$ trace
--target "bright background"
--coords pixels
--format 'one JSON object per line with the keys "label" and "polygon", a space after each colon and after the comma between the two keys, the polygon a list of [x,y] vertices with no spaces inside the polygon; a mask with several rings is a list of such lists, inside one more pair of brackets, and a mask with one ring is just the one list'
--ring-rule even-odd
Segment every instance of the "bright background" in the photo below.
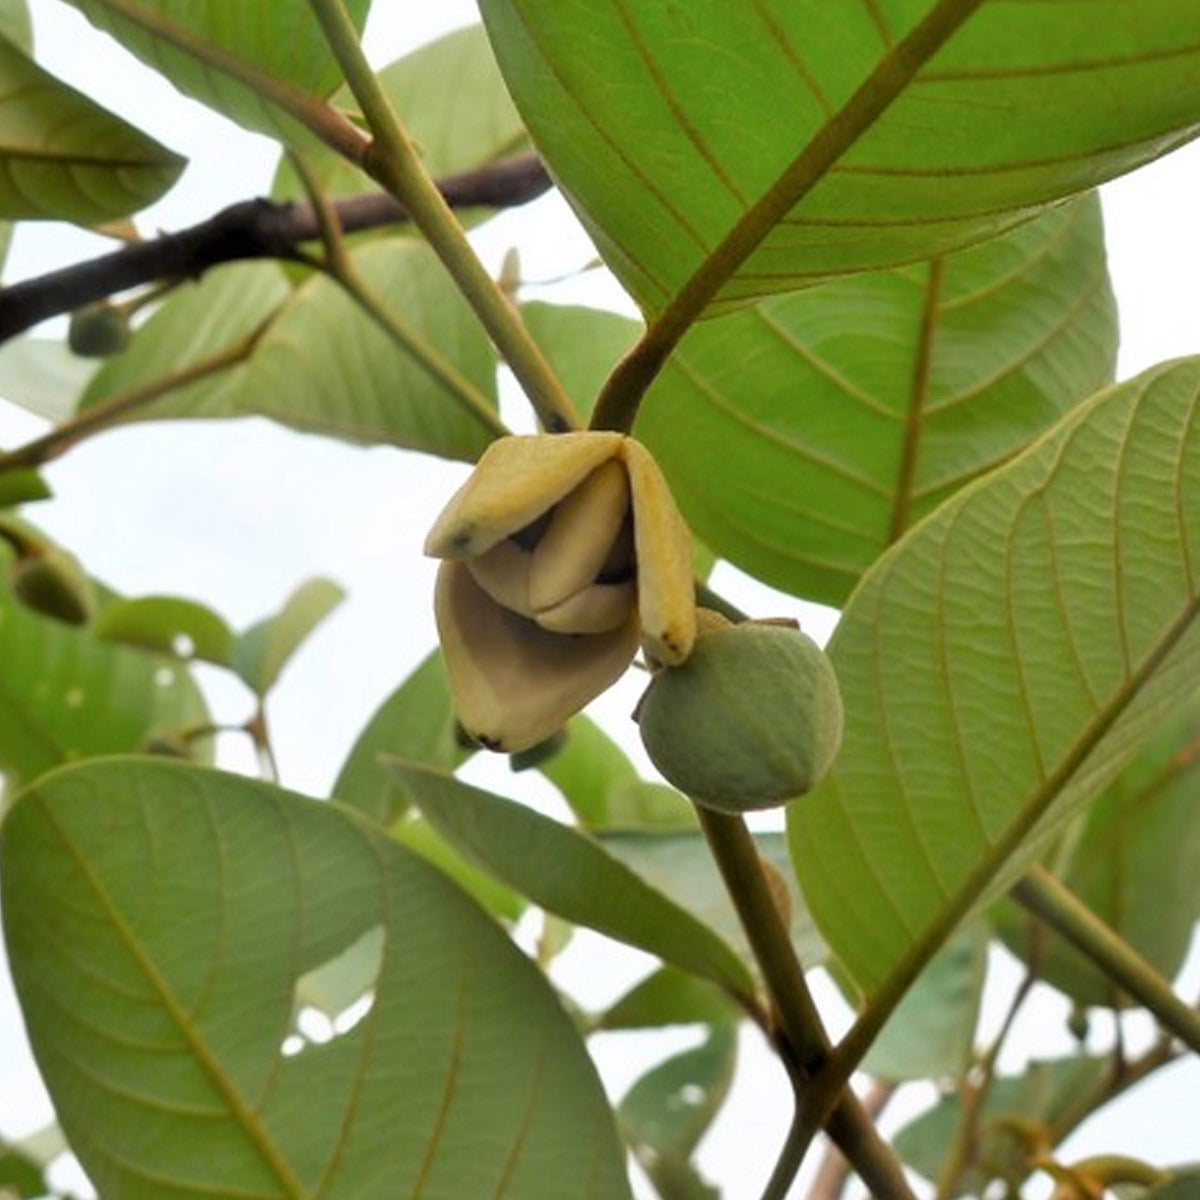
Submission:
{"label": "bright background", "polygon": [[[32,514],[46,531],[80,554],[90,571],[125,595],[180,594],[206,602],[239,628],[275,610],[299,581],[326,574],[345,586],[349,597],[290,665],[269,709],[284,784],[312,795],[326,795],[355,736],[379,703],[431,648],[435,640],[430,603],[432,565],[420,555],[425,529],[467,468],[386,447],[359,449],[252,420],[135,426],[89,440],[46,471],[56,497]],[[143,233],[183,228],[234,202],[269,190],[276,147],[183,98],[57,0],[32,0],[38,57],[50,70],[189,158],[191,164],[174,191],[139,220]],[[1122,320],[1121,378],[1168,357],[1200,351],[1200,239],[1194,214],[1200,183],[1200,149],[1188,148],[1104,189],[1110,263]],[[772,1059],[748,1032],[735,1093],[701,1151],[700,1162],[728,1200],[757,1197],[787,1124],[788,1091]],[[1200,1068],[1187,1063],[1167,1070],[1080,1130],[1063,1158],[1118,1151],[1168,1163],[1200,1158],[1196,1106]],[[551,278],[587,263],[594,252],[560,199],[551,196],[492,222],[475,240],[493,270],[511,245],[519,245],[525,278]],[[0,957],[0,1136],[19,1137],[47,1123],[52,1114],[25,1044],[5,965]],[[378,4],[366,36],[372,60],[379,66],[443,32],[478,19],[471,0],[440,0],[436,5]],[[583,934],[562,958],[555,977],[587,1006],[603,1006],[646,970],[648,960]],[[57,225],[21,230],[4,273],[7,282],[41,273],[109,249],[100,239]],[[642,1069],[687,1040],[674,1034],[603,1036],[592,1043],[608,1087],[618,1097]],[[1027,1007],[1006,1059],[1071,1053],[1064,1002],[1048,994]],[[759,615],[799,615],[810,632],[825,636],[831,618],[721,567],[713,582],[730,598]],[[594,714],[640,758],[628,719],[639,685],[631,678],[598,703]],[[545,298],[621,306],[620,292],[594,272],[578,280],[537,291]],[[245,696],[216,673],[201,672],[216,711],[234,722],[250,714]],[[42,422],[0,404],[0,445],[12,447],[42,431]],[[1017,972],[1003,961],[985,1004],[985,1024],[994,1023]],[[473,770],[499,792],[514,789],[506,768],[495,761]],[[226,765],[254,769],[246,748],[229,739],[222,747]],[[508,397],[503,414],[515,428],[531,427],[520,400]],[[897,1105],[887,1128],[930,1097],[928,1092]],[[1194,953],[1184,988],[1200,989],[1200,966]],[[830,988],[820,989],[823,1001],[844,1021]]]}

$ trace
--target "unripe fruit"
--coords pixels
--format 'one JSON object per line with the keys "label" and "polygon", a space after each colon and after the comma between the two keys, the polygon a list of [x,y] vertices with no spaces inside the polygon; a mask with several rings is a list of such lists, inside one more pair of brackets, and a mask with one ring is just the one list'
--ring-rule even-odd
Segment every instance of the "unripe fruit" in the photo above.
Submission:
{"label": "unripe fruit", "polygon": [[34,553],[26,554],[14,561],[11,570],[11,584],[14,595],[27,607],[43,615],[73,625],[87,624],[96,609],[93,584],[73,555],[54,547],[45,547]]}
{"label": "unripe fruit", "polygon": [[818,645],[793,626],[745,623],[719,628],[700,637],[686,663],[656,672],[636,714],[644,744],[653,763],[668,781],[703,806],[728,814],[777,806],[812,789],[829,770],[841,742],[842,706],[833,666]]}
{"label": "unripe fruit", "polygon": [[107,301],[102,301],[86,305],[71,314],[68,329],[68,346],[74,354],[83,357],[107,357],[125,350],[130,338],[129,320],[123,310]]}

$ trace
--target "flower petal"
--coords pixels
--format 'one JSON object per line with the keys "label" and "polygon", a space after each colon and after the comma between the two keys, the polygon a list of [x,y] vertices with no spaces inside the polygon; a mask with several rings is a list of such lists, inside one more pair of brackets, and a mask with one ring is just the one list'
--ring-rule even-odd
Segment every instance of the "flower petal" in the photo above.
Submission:
{"label": "flower petal", "polygon": [[626,438],[617,432],[582,431],[569,433],[503,437],[492,443],[480,458],[474,470],[438,517],[425,542],[425,554],[440,558],[462,558],[477,555],[536,520],[604,462],[616,456]]}
{"label": "flower petal", "polygon": [[593,471],[556,505],[546,529],[534,549],[529,582],[529,603],[536,612],[552,608],[591,584],[604,565],[621,529],[630,504],[630,491],[626,469],[622,461],[610,460]]}
{"label": "flower petal", "polygon": [[624,624],[635,609],[636,585],[631,581],[624,583],[590,585],[551,608],[539,611],[534,618],[539,626],[553,632],[591,635],[605,632]]}
{"label": "flower petal", "polygon": [[643,640],[648,654],[666,665],[678,665],[690,654],[696,635],[695,596],[689,530],[675,504],[668,485],[652,455],[635,439],[626,437],[621,450],[628,472],[632,496],[638,580],[638,604]]}
{"label": "flower petal", "polygon": [[625,622],[608,632],[587,636],[566,635],[548,631],[496,604],[476,582],[466,564],[450,560],[439,567],[435,596],[435,615],[457,713],[467,733],[487,747],[511,753],[533,746],[555,732],[572,716],[619,678],[631,661],[638,645],[638,625],[631,606]]}

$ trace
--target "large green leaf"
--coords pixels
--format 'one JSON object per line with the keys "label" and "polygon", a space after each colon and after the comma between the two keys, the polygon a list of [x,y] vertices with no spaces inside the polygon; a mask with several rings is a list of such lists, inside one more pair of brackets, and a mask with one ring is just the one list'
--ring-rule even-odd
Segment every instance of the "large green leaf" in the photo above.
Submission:
{"label": "large green leaf", "polygon": [[655,0],[483,0],[481,7],[502,69],[535,140],[615,272],[647,312],[692,315],[714,298],[723,305],[790,288],[823,275],[919,260],[999,231],[1044,205],[1138,165],[1190,137],[1200,117],[1193,79],[1199,54],[1197,0],[1102,0],[1082,5],[1050,0],[893,0],[868,6],[856,0],[765,0],[748,6],[709,0],[674,6]]}
{"label": "large green leaf", "polygon": [[1099,200],[1091,195],[977,247],[912,267],[852,277],[772,300],[693,329],[644,401],[635,432],[655,453],[689,522],[714,551],[773,586],[839,607],[863,572],[892,540],[961,486],[1015,454],[1079,401],[1112,380],[1117,342],[1115,304],[1107,281]]}
{"label": "large green leaf", "polygon": [[[236,3],[194,3],[190,0],[68,0],[96,26],[112,34],[126,48],[167,77],[176,88],[249,128],[275,136],[290,144],[315,145],[315,136],[288,113],[299,108],[312,108],[341,84],[341,72],[307,0],[240,0]],[[370,0],[347,0],[345,7],[355,26],[361,30]]]}
{"label": "large green leaf", "polygon": [[292,291],[277,264],[232,265],[219,270],[170,298],[139,331],[125,353],[105,363],[85,392],[81,404],[86,409],[216,355],[263,330],[241,360],[198,382],[174,389],[132,416],[145,419],[263,415],[290,426],[364,443],[385,442],[473,461],[495,434],[488,412],[495,406],[495,360],[487,338],[429,250],[415,241],[391,238],[360,247],[353,255],[356,267],[392,312],[400,316],[424,348],[452,366],[479,401],[480,412],[464,406],[455,392],[381,331],[335,282],[315,274]]}
{"label": "large green leaf", "polygon": [[[57,765],[71,760],[140,749],[151,735],[188,729],[207,722],[207,710],[198,688],[184,666],[168,656],[103,642],[87,627],[71,626],[25,609],[5,586],[0,586],[0,771],[13,783],[29,780]],[[0,549],[0,572],[7,574],[11,554]]]}
{"label": "large green leaf", "polygon": [[97,368],[96,362],[72,354],[63,340],[31,336],[12,338],[0,346],[0,397],[50,421],[61,421],[70,416],[74,409],[74,403]]}
{"label": "large green leaf", "polygon": [[[389,1195],[617,1198],[629,1195],[610,1111],[582,1043],[542,976],[478,908],[432,868],[345,811],[242,778],[175,764],[119,758],[55,772],[28,789],[5,821],[0,842],[5,930],[12,968],[34,1049],[70,1141],[101,1194],[132,1200],[224,1195],[361,1200]],[[333,1040],[287,1053],[297,982],[378,930],[383,935],[369,1012]]]}
{"label": "large green leaf", "polygon": [[0,31],[0,218],[44,218],[96,224],[135,212],[161,196],[178,177],[184,162],[166,148],[44,71]]}
{"label": "large green leaf", "polygon": [[[422,46],[378,71],[378,79],[418,150],[424,166],[435,178],[464,171],[512,154],[528,145],[528,138],[497,67],[482,26],[476,25],[459,29]],[[307,156],[309,168],[327,192],[334,195],[377,190],[377,183],[330,151],[315,150]],[[284,196],[302,196],[303,189],[286,159],[282,160],[272,193]],[[356,103],[346,87],[333,100],[352,108]]]}
{"label": "large green leaf", "polygon": [[[1085,814],[1078,829],[1071,831],[1049,865],[1076,896],[1168,979],[1174,978],[1182,966],[1200,916],[1200,874],[1195,867],[1200,854],[1200,805],[1196,801],[1200,771],[1200,696],[1194,696],[1164,722],[1163,728]],[[1081,1005],[1118,1006],[1131,1002],[1096,966],[1016,906],[1004,904],[998,930],[1011,950],[1035,965],[1039,975]]]}
{"label": "large green leaf", "polygon": [[441,651],[434,651],[384,700],[356,740],[334,784],[332,795],[340,802],[390,826],[410,806],[407,792],[383,763],[383,754],[452,771],[472,754],[456,738],[456,716]]}
{"label": "large green leaf", "polygon": [[548,911],[654,954],[668,963],[722,985],[735,994],[746,996],[753,990],[750,977],[732,950],[711,930],[616,860],[591,838],[519,804],[465,784],[444,772],[392,759],[387,765],[428,819],[460,853]]}
{"label": "large green leaf", "polygon": [[829,647],[845,698],[846,730],[841,757],[826,782],[787,814],[795,866],[818,926],[839,958],[868,995],[896,968],[924,961],[972,907],[1014,881],[1054,831],[1103,789],[1194,688],[1200,665],[1200,605],[1195,568],[1200,559],[1200,360],[1185,360],[1156,369],[1085,403],[1015,461],[953,497],[872,568],[852,598]]}

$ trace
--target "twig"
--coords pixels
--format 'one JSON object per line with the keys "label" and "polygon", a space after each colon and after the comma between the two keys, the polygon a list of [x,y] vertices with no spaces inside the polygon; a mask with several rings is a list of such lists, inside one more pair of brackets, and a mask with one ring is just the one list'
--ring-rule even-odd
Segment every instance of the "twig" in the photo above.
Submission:
{"label": "twig", "polygon": [[[844,1154],[832,1143],[821,1162],[810,1188],[807,1200],[839,1200],[850,1177],[851,1171],[850,1165]],[[890,1082],[875,1082],[862,1098],[863,1109],[873,1122],[877,1120],[897,1090],[897,1084]]]}
{"label": "twig", "polygon": [[[160,281],[194,278],[221,263],[266,258],[295,259],[301,246],[320,237],[319,221],[311,203],[256,199],[236,203],[193,227],[131,244],[91,260],[0,288],[0,343],[27,330],[39,322],[132,288]],[[436,186],[451,208],[514,207],[538,197],[552,186],[542,162],[533,154],[524,154],[440,179]],[[410,221],[407,211],[387,192],[375,192],[331,200],[343,231],[351,233]]]}
{"label": "twig", "polygon": [[804,976],[803,971],[763,871],[756,846],[742,818],[696,807],[700,823],[774,1003],[783,1038],[777,1038],[797,1095],[797,1113],[762,1200],[782,1200],[818,1129],[823,1125],[875,1197],[885,1200],[912,1200],[913,1196],[897,1159],[878,1134],[871,1119],[848,1086],[832,1102],[828,1110],[813,1111],[807,1103],[806,1084],[810,1076],[821,1071],[829,1058],[830,1044]]}
{"label": "twig", "polygon": [[1035,867],[1012,888],[1012,897],[1045,922],[1145,1007],[1165,1029],[1200,1055],[1200,1014],[1177,996],[1169,984],[1143,957],[1093,913],[1067,888],[1044,868]]}
{"label": "twig", "polygon": [[112,425],[133,412],[149,405],[171,391],[198,381],[248,359],[268,320],[251,334],[188,366],[154,379],[145,384],[114,394],[39,437],[7,453],[0,452],[0,473],[10,470],[39,467],[56,458],[83,438]]}
{"label": "twig", "polygon": [[513,305],[473,251],[461,227],[424,168],[409,137],[378,78],[363,53],[358,34],[341,0],[308,0],[374,137],[360,166],[397,198],[405,207],[455,282],[521,385],[546,431],[559,432],[581,426],[580,418],[557,377],[522,322]]}

